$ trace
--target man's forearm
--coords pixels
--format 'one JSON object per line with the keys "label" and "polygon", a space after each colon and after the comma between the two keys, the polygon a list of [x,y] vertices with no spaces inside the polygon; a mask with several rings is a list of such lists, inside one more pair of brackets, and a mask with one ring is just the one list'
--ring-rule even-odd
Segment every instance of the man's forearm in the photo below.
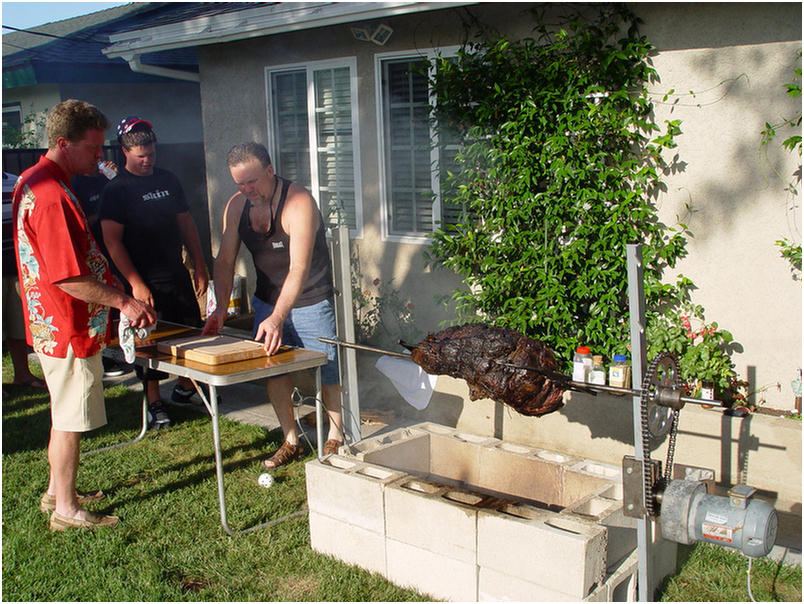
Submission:
{"label": "man's forearm", "polygon": [[123,292],[101,282],[91,276],[84,276],[69,279],[56,283],[57,286],[69,295],[77,299],[87,302],[99,304],[119,309],[122,309],[128,297]]}

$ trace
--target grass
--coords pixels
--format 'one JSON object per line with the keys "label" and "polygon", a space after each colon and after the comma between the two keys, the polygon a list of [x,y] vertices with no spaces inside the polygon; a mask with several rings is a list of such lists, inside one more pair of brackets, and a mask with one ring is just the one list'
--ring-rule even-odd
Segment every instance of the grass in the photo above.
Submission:
{"label": "grass", "polygon": [[[98,511],[108,511],[123,518],[120,528],[90,532],[49,533],[46,515],[38,510],[39,497],[46,487],[48,471],[46,452],[50,424],[48,395],[32,388],[7,386],[3,404],[3,539],[2,600],[7,601],[423,601],[431,598],[396,586],[381,577],[314,552],[310,546],[306,515],[237,537],[227,537],[220,524],[210,420],[190,410],[170,409],[176,425],[167,431],[148,432],[141,443],[82,458],[78,479],[78,489],[103,489],[108,499],[91,506]],[[304,463],[294,463],[275,471],[276,483],[268,490],[257,485],[261,459],[280,442],[274,433],[222,419],[221,426],[229,525],[236,531],[305,508]],[[141,395],[119,386],[106,389],[108,425],[82,439],[82,451],[132,439],[140,431]],[[9,362],[6,355],[3,365],[6,382]]]}
{"label": "grass", "polygon": [[[661,601],[673,602],[684,601],[709,602],[738,601],[749,601],[747,582],[748,558],[731,550],[709,544],[697,544],[693,546],[679,546],[679,572],[665,581]],[[771,601],[802,602],[802,576],[800,567],[785,565],[766,559],[755,559],[752,564],[751,575],[751,591],[756,601]]]}
{"label": "grass", "polygon": [[[220,524],[210,421],[191,410],[170,409],[176,425],[167,431],[148,432],[141,443],[96,455],[83,456],[78,478],[78,489],[104,489],[108,498],[91,507],[122,516],[123,522],[117,529],[89,532],[49,533],[46,515],[38,511],[38,499],[46,487],[48,469],[46,453],[50,421],[48,395],[32,388],[7,386],[3,403],[2,600],[7,601],[426,601],[431,597],[395,586],[380,576],[316,553],[310,548],[308,523],[305,515],[242,536],[227,537]],[[280,434],[221,419],[228,520],[234,530],[258,524],[305,508],[304,463],[294,463],[275,471],[276,484],[267,490],[257,485],[261,458],[279,444]],[[678,574],[665,581],[662,601],[747,601],[745,557],[718,547],[700,545],[687,548],[680,546],[681,560]],[[106,389],[108,425],[82,439],[83,452],[132,439],[140,430],[141,394],[117,385]],[[752,585],[756,600],[801,601],[801,570],[762,560],[754,562]],[[4,382],[10,380],[10,359],[3,357]]]}

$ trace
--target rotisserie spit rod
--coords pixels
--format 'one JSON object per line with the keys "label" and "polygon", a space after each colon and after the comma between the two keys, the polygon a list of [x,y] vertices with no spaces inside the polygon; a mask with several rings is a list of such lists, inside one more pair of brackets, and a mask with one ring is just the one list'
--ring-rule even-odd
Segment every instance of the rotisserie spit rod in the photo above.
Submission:
{"label": "rotisserie spit rod", "polygon": [[[573,390],[586,392],[593,395],[598,391],[624,395],[642,396],[642,391],[638,389],[609,386],[572,381],[562,374],[548,372],[532,366],[523,366],[497,361],[501,365],[520,370],[532,371],[561,382],[561,385]],[[411,360],[411,354],[386,350],[381,348],[334,339],[318,338],[321,342],[354,349]],[[716,400],[711,400],[680,396],[674,398],[680,402],[701,405],[708,405],[721,406],[723,402]]]}

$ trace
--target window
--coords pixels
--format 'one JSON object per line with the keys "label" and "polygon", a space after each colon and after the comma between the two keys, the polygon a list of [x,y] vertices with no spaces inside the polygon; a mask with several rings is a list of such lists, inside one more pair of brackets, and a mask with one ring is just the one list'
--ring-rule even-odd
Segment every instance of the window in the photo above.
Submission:
{"label": "window", "polygon": [[21,139],[22,122],[21,109],[20,103],[3,104],[3,116],[2,131],[3,147],[16,146]]}
{"label": "window", "polygon": [[272,157],[277,173],[307,187],[317,200],[328,227],[345,223],[355,237],[362,234],[362,206],[360,176],[357,119],[356,64],[353,59],[278,68],[268,70],[269,130],[272,134]]}
{"label": "window", "polygon": [[428,236],[442,220],[454,221],[461,213],[453,208],[442,208],[440,196],[441,180],[437,167],[440,161],[449,163],[454,158],[457,146],[453,143],[441,147],[430,125],[431,100],[428,80],[433,69],[434,51],[421,56],[377,55],[377,73],[381,80],[377,87],[379,94],[380,121],[379,125],[382,175],[383,235],[386,239],[404,242],[426,242]]}

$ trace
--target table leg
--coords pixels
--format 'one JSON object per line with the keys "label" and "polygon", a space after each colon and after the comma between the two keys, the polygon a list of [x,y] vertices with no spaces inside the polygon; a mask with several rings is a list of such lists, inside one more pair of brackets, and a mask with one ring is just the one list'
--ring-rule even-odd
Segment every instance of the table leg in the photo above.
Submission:
{"label": "table leg", "polygon": [[317,367],[315,372],[316,378],[316,423],[317,445],[317,456],[319,460],[323,458],[323,448],[324,444],[323,435],[323,397],[321,375],[321,367]]}
{"label": "table leg", "polygon": [[227,518],[224,478],[224,473],[222,461],[222,452],[220,440],[219,415],[217,394],[215,385],[210,385],[210,401],[206,401],[202,390],[198,389],[199,395],[209,410],[212,418],[213,438],[215,451],[216,473],[221,524],[225,532],[230,536],[246,533],[273,525],[294,517],[307,514],[308,510],[300,510],[249,528],[235,531],[229,526]]}
{"label": "table leg", "polygon": [[148,422],[147,417],[148,409],[147,396],[145,392],[143,394],[142,417],[142,427],[139,435],[130,441],[88,451],[81,454],[85,456],[99,453],[110,450],[123,447],[137,443],[145,436],[148,428]]}

